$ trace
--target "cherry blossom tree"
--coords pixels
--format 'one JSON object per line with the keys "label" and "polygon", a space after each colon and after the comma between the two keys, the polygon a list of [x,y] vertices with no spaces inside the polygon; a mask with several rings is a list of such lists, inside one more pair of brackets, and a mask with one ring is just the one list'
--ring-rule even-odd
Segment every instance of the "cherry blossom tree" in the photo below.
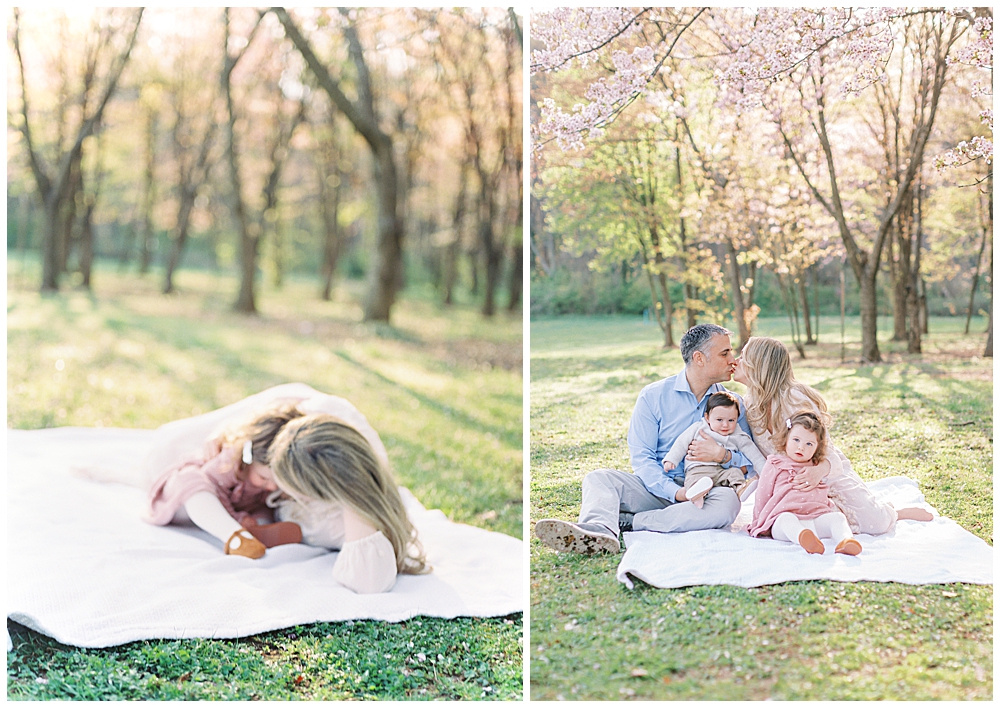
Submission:
{"label": "cherry blossom tree", "polygon": [[[992,34],[992,8],[976,8],[972,27],[973,41],[959,49],[948,57],[949,63],[967,65],[981,69],[989,74],[988,82],[981,79],[974,80],[970,93],[972,99],[986,98],[990,105],[979,112],[979,116],[983,124],[987,126],[991,136],[993,131],[992,90],[993,49]],[[992,165],[993,143],[991,137],[978,136],[963,141],[937,158],[937,166],[942,169],[982,160],[988,165]],[[956,13],[968,19],[969,13],[962,11]],[[985,181],[986,177],[981,177],[978,182]]]}
{"label": "cherry blossom tree", "polygon": [[[540,14],[535,23],[544,48],[533,52],[533,72],[574,72],[591,77],[583,93],[587,101],[567,108],[574,98],[557,93],[540,99],[541,115],[533,137],[536,152],[552,140],[565,149],[581,147],[585,139],[594,140],[662,74],[669,58],[682,54],[689,59],[715,51],[716,80],[721,90],[719,106],[737,113],[763,108],[780,128],[784,147],[810,194],[834,220],[861,289],[864,361],[880,361],[876,335],[877,316],[876,281],[890,230],[899,226],[900,213],[912,213],[911,193],[933,125],[948,62],[960,36],[972,23],[970,17],[937,9],[763,8],[753,12],[729,9],[704,10],[602,8],[598,10],[566,9]],[[858,97],[887,78],[887,66],[905,23],[919,20],[930,28],[922,61],[929,71],[922,79],[911,106],[914,114],[898,153],[899,173],[886,179],[892,185],[885,197],[873,198],[884,187],[858,175],[846,175],[846,165],[856,157],[841,121],[845,112],[858,109]],[[990,23],[979,21],[980,35],[989,35]],[[912,279],[912,263],[907,270],[903,284]]]}

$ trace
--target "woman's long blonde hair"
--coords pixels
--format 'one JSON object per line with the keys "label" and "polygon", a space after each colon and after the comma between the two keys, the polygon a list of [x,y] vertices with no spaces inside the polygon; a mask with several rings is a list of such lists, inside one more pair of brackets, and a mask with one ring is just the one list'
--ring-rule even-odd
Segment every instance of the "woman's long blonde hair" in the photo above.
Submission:
{"label": "woman's long blonde hair", "polygon": [[[225,430],[218,438],[221,445],[241,448],[248,439],[252,442],[252,459],[266,466],[270,466],[270,448],[276,436],[285,425],[292,420],[305,415],[293,404],[286,404],[271,409],[259,414],[248,422]],[[241,471],[247,466],[241,461],[240,466]]]}
{"label": "woman's long blonde hair", "polygon": [[384,534],[393,546],[398,572],[416,574],[430,571],[414,528],[407,516],[395,481],[390,471],[376,456],[371,446],[361,433],[341,420],[329,414],[310,414],[295,417],[281,428],[270,447],[268,457],[276,482],[282,490],[295,496],[338,502],[346,505]]}
{"label": "woman's long blonde hair", "polygon": [[755,435],[762,435],[765,431],[773,435],[783,426],[784,418],[800,408],[803,404],[792,401],[792,392],[798,392],[814,404],[824,427],[828,430],[831,419],[827,412],[827,406],[821,395],[811,387],[796,380],[793,375],[788,351],[780,341],[769,337],[754,336],[748,339],[741,352],[740,364],[744,371],[748,390],[745,400],[747,420]]}

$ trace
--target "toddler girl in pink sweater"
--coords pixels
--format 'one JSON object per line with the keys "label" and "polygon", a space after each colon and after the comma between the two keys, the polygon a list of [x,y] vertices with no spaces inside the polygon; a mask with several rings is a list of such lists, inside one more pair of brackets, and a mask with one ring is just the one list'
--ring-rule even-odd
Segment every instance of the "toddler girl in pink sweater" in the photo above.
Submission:
{"label": "toddler girl in pink sweater", "polygon": [[824,424],[814,412],[802,411],[785,420],[785,428],[773,436],[772,440],[779,453],[768,457],[759,477],[752,522],[748,530],[755,537],[769,534],[776,539],[800,544],[808,553],[823,554],[825,549],[820,538],[831,538],[836,544],[834,552],[857,556],[863,548],[853,536],[845,516],[829,498],[824,484],[810,490],[799,489],[795,483],[795,475],[806,467],[823,466],[829,473],[831,462],[825,458],[826,433]]}

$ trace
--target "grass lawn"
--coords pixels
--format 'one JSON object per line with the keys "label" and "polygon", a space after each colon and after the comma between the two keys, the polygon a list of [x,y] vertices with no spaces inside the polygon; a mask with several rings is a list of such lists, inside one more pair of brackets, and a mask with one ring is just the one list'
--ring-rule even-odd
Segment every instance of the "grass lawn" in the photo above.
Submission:
{"label": "grass lawn", "polygon": [[[531,699],[870,700],[993,699],[993,587],[960,584],[918,586],[890,583],[793,582],[751,589],[728,586],[658,589],[638,581],[632,592],[614,579],[619,557],[557,554],[531,539]],[[861,366],[858,318],[847,321],[847,362],[840,363],[840,318],[823,318],[820,345],[807,348],[808,360],[792,356],[797,378],[819,389],[835,417],[831,435],[864,480],[904,474],[918,481],[929,503],[988,543],[993,544],[992,359],[982,359],[985,321],[973,321],[973,335],[963,336],[964,318],[932,319],[922,356],[907,356],[904,344],[890,343],[891,330],[879,337],[885,363]],[[531,523],[547,516],[575,521],[580,507],[580,482],[587,472],[602,467],[630,470],[625,436],[635,399],[643,386],[684,368],[678,350],[662,350],[660,329],[627,317],[567,317],[531,323]],[[760,320],[756,333],[787,339],[787,319]]]}
{"label": "grass lawn", "polygon": [[[159,295],[159,276],[120,275],[109,268],[96,271],[94,296],[68,288],[58,295],[41,297],[34,274],[21,275],[19,263],[8,267],[8,427],[101,426],[153,428],[168,421],[212,410],[279,383],[299,381],[353,401],[382,436],[398,479],[428,508],[440,508],[453,520],[522,537],[522,322],[520,312],[486,321],[471,307],[440,308],[431,297],[405,296],[394,310],[392,326],[361,323],[360,283],[342,284],[331,304],[320,301],[313,281],[287,282],[282,290],[261,287],[258,317],[239,316],[229,310],[238,285],[232,277],[181,271],[176,296]],[[74,649],[8,621],[14,648],[7,656],[8,699],[71,699],[518,699],[522,697],[522,616],[505,617],[448,620],[420,617],[398,624],[370,621],[316,624],[234,640],[143,641],[103,650]]]}

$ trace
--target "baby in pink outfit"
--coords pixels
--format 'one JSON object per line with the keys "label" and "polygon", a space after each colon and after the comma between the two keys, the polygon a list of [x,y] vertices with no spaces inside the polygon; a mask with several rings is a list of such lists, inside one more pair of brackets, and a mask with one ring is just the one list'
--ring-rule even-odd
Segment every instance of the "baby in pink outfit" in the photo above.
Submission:
{"label": "baby in pink outfit", "polygon": [[836,544],[834,552],[857,556],[863,548],[853,536],[845,516],[829,498],[824,484],[810,490],[798,489],[795,483],[795,475],[807,466],[824,466],[829,470],[830,462],[825,459],[825,426],[814,412],[802,411],[785,420],[785,430],[780,430],[772,439],[777,450],[782,453],[769,456],[759,478],[752,522],[748,530],[753,537],[770,534],[773,538],[799,544],[808,552],[822,554],[825,549],[820,538],[831,538]]}

